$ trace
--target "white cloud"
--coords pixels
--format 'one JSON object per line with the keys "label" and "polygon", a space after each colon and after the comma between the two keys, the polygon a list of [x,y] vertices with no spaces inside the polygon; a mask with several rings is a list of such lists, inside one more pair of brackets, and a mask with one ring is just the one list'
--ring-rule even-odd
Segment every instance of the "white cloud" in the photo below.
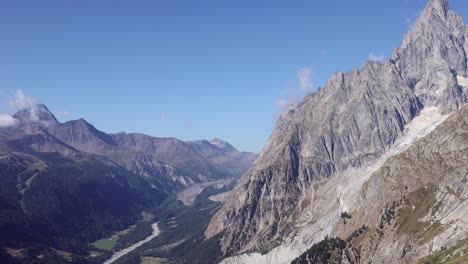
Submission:
{"label": "white cloud", "polygon": [[299,100],[304,97],[307,92],[313,90],[314,86],[312,79],[313,75],[311,69],[306,67],[301,67],[296,73],[298,84],[298,88],[287,89],[283,97],[276,100],[275,103],[279,108],[283,109],[289,105]]}
{"label": "white cloud", "polygon": [[18,120],[17,120],[11,116],[6,114],[0,114],[0,128],[5,128],[15,126],[18,124]]}
{"label": "white cloud", "polygon": [[36,121],[40,120],[39,119],[37,111],[38,111],[37,107],[38,101],[35,97],[28,96],[22,91],[24,90],[17,90],[14,95],[15,96],[10,97],[8,103],[10,109],[14,111],[22,110],[23,109],[31,108],[31,120]]}
{"label": "white cloud", "polygon": [[372,53],[370,53],[368,59],[368,60],[373,61],[383,62],[385,59],[385,55],[382,53],[378,54]]}
{"label": "white cloud", "polygon": [[287,106],[288,104],[288,103],[286,99],[279,99],[275,102],[278,107],[283,108]]}
{"label": "white cloud", "polygon": [[38,101],[36,98],[25,95],[25,94],[22,90],[18,90],[14,93],[16,94],[11,98],[10,99],[8,103],[10,108],[14,110],[19,110],[32,107],[36,105],[37,105]]}
{"label": "white cloud", "polygon": [[297,77],[299,81],[300,85],[300,89],[303,91],[306,91],[312,88],[313,88],[313,84],[311,80],[312,78],[312,73],[310,69],[305,67],[302,68],[297,71]]}

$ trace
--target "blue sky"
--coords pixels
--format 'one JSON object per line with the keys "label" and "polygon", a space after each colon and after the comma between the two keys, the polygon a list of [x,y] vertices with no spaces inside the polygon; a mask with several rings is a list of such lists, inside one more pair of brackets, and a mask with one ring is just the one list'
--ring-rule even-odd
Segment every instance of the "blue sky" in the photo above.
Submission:
{"label": "blue sky", "polygon": [[[401,43],[404,33],[425,5],[426,0],[364,0],[290,1],[215,0],[211,1],[153,0],[120,1],[116,0],[51,0],[31,1],[0,1],[0,113],[13,113],[16,107],[11,104],[17,90],[22,90],[27,97],[44,103],[64,121],[83,117],[105,132],[140,132],[161,137],[171,136],[186,140],[220,138],[227,140],[240,149],[258,152],[266,141],[284,102],[289,102],[324,84],[331,73],[337,70],[345,71],[359,66],[370,57],[386,57]],[[468,1],[451,0],[452,9],[468,17]]]}

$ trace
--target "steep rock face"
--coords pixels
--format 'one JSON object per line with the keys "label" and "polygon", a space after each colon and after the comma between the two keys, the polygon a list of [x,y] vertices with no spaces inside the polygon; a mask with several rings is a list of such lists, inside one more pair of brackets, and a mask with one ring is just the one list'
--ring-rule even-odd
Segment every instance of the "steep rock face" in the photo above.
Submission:
{"label": "steep rock face", "polygon": [[[466,238],[468,231],[468,173],[468,106],[465,106],[451,116],[428,135],[415,143],[407,150],[387,160],[369,179],[362,187],[354,209],[335,225],[331,235],[336,236],[341,243],[337,246],[331,247],[320,246],[325,240],[317,244],[297,259],[295,263],[329,263],[335,256],[345,263],[410,263],[443,248],[447,248]],[[323,252],[327,253],[332,252],[323,259],[313,262]]]}
{"label": "steep rock face", "polygon": [[336,73],[331,76],[326,86],[285,111],[279,119],[272,135],[252,167],[243,177],[222,208],[212,220],[206,232],[208,238],[224,230],[221,246],[226,255],[255,250],[268,250],[281,241],[284,236],[293,230],[297,216],[293,213],[309,192],[313,192],[317,183],[325,181],[332,176],[349,168],[359,168],[377,159],[399,139],[405,134],[405,128],[424,107],[437,106],[441,113],[451,113],[467,101],[464,89],[458,84],[457,76],[467,76],[464,30],[465,26],[461,17],[450,11],[446,0],[431,0],[414,26],[406,35],[401,48],[397,49],[389,60],[383,62],[367,62],[361,70],[355,69],[346,73]]}
{"label": "steep rock face", "polygon": [[468,40],[468,26],[466,25],[465,24],[465,46],[464,44],[465,53],[468,49],[468,41],[466,41],[467,38]]}
{"label": "steep rock face", "polygon": [[448,9],[448,0],[430,0],[428,4],[415,24],[408,32],[405,36],[403,43],[400,49],[396,50],[392,58],[399,69],[402,69],[402,73],[410,88],[414,89],[414,92],[425,106],[432,105],[438,105],[445,114],[457,109],[462,104],[466,102],[466,90],[462,91],[457,85],[456,75],[466,76],[467,71],[464,30],[465,32],[465,25],[461,17]]}

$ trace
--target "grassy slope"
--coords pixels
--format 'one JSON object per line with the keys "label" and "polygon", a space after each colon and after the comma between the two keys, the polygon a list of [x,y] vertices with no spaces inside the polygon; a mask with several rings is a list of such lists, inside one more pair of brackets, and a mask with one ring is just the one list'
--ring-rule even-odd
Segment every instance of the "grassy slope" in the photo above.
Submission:
{"label": "grassy slope", "polygon": [[430,255],[421,259],[416,262],[418,264],[463,264],[468,263],[468,238],[458,242],[457,244],[449,248],[445,248]]}

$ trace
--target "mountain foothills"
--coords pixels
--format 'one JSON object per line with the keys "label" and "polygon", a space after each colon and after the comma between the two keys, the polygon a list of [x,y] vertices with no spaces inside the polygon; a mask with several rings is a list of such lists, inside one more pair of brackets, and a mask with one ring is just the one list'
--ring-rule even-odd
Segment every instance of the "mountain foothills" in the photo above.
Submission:
{"label": "mountain foothills", "polygon": [[468,88],[467,54],[468,50],[468,28],[461,17],[450,10],[447,0],[430,0],[418,19],[405,35],[402,45],[385,61],[368,61],[362,67],[345,73],[337,72],[332,75],[325,86],[284,111],[263,150],[211,221],[205,233],[207,239],[219,234],[222,253],[225,258],[222,263],[291,263],[363,263],[411,263],[426,255],[433,254],[421,263],[449,263],[450,259],[466,254],[466,245],[462,241],[468,237],[467,183],[468,179],[468,128],[467,123],[468,111],[466,107]]}
{"label": "mountain foothills", "polygon": [[13,116],[17,122],[14,127],[0,128],[0,246],[3,250],[0,257],[1,263],[8,263],[12,256],[25,262],[28,255],[35,256],[32,262],[63,263],[51,261],[64,258],[75,263],[101,263],[103,259],[89,257],[90,243],[133,225],[168,197],[182,190],[188,186],[222,180],[235,181],[246,171],[255,158],[255,154],[238,151],[228,143],[221,140],[186,142],[173,138],[157,138],[139,134],[106,134],[82,119],[60,124],[45,105],[37,105],[20,111]]}

